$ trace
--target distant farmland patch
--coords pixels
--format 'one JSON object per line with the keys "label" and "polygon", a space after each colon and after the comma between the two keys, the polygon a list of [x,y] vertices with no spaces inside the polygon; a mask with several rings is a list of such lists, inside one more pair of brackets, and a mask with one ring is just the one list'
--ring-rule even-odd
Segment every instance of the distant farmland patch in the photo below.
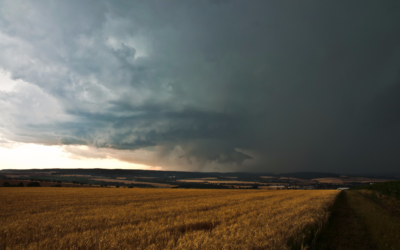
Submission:
{"label": "distant farmland patch", "polygon": [[[80,185],[79,183],[62,183],[47,181],[39,181],[41,187],[51,187],[56,185],[60,185],[64,187],[89,187],[89,185],[85,184]],[[27,180],[16,180],[0,179],[0,187],[2,187],[4,183],[5,182],[7,182],[11,185],[18,185],[19,183],[23,183],[24,186],[33,181]]]}
{"label": "distant farmland patch", "polygon": [[148,182],[134,181],[127,180],[115,179],[92,179],[90,180],[96,181],[113,182],[117,182],[127,184],[142,184],[149,185],[157,187],[175,187],[176,185],[167,184],[163,183]]}
{"label": "distant farmland patch", "polygon": [[338,178],[333,178],[327,177],[329,178],[322,178],[312,179],[321,183],[339,184],[343,184],[344,183],[343,180],[342,180]]}
{"label": "distant farmland patch", "polygon": [[251,181],[246,181],[228,180],[213,180],[195,179],[191,179],[189,180],[178,180],[178,182],[196,183],[207,183],[205,182],[212,184],[226,184],[233,185],[237,184],[250,185],[258,184],[262,185],[262,183]]}
{"label": "distant farmland patch", "polygon": [[382,182],[386,182],[389,180],[383,179],[376,179],[361,177],[346,177],[342,178],[329,177],[325,178],[320,178],[312,179],[319,182],[320,183],[340,184],[353,183],[351,182],[364,183],[371,183]]}

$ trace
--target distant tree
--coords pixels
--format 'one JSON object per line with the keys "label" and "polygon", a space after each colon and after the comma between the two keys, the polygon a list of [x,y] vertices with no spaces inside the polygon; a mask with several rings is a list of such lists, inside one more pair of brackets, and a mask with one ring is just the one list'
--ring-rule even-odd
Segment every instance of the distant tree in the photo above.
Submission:
{"label": "distant tree", "polygon": [[51,186],[53,187],[62,187],[62,185],[60,184],[56,184],[56,185]]}
{"label": "distant tree", "polygon": [[27,187],[40,187],[40,183],[38,182],[31,182],[27,184]]}
{"label": "distant tree", "polygon": [[128,188],[133,188],[133,186],[131,185],[129,185]]}
{"label": "distant tree", "polygon": [[119,188],[119,185],[116,185],[116,188]]}
{"label": "distant tree", "polygon": [[9,182],[4,182],[3,185],[3,187],[10,187],[11,186]]}
{"label": "distant tree", "polygon": [[18,187],[24,187],[24,185],[21,181],[18,185]]}
{"label": "distant tree", "polygon": [[255,184],[251,187],[254,189],[258,189],[259,185],[258,187],[258,184]]}

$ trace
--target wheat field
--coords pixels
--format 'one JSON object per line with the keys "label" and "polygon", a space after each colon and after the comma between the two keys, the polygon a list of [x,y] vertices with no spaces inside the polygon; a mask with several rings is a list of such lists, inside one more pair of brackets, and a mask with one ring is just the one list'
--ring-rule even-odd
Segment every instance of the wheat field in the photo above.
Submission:
{"label": "wheat field", "polygon": [[45,188],[0,188],[0,249],[290,249],[291,244],[302,245],[309,234],[315,233],[328,218],[328,208],[334,201],[338,191],[306,190],[200,190],[121,188]]}

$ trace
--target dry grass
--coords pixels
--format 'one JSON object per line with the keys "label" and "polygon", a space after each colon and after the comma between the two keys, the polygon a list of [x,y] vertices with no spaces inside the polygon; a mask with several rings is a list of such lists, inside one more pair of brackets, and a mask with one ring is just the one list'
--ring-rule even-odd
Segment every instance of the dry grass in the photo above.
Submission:
{"label": "dry grass", "polygon": [[343,191],[338,196],[335,203],[332,208],[331,215],[329,222],[318,238],[316,244],[312,249],[315,250],[354,250],[358,249],[363,250],[378,250],[377,246],[371,236],[365,223],[365,219],[361,217],[358,211],[354,210],[350,204],[352,198],[347,191]]}
{"label": "dry grass", "polygon": [[198,190],[152,189],[46,188],[0,188],[0,249],[289,249],[288,241],[300,246],[305,238],[304,228],[319,228],[328,217],[327,208],[333,203],[338,191],[306,190],[287,191],[243,190]]}
{"label": "dry grass", "polygon": [[348,191],[349,199],[349,204],[363,220],[369,232],[377,247],[376,249],[391,249],[395,250],[400,249],[400,218],[396,216],[384,209],[379,205],[371,200],[366,198],[363,194],[362,196],[359,191]]}

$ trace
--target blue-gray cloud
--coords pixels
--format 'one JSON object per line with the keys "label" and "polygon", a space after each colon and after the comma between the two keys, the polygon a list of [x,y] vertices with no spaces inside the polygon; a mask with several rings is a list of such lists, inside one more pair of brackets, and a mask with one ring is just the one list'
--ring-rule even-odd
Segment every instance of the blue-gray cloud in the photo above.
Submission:
{"label": "blue-gray cloud", "polygon": [[[56,3],[42,0],[33,2],[1,0],[0,8],[0,67],[25,82],[12,92],[0,92],[1,132],[9,140],[57,145],[87,145],[94,148],[110,149],[117,158],[133,162],[188,169],[194,166],[209,170],[216,166],[223,170],[266,171],[308,171],[361,172],[394,171],[400,163],[398,121],[400,74],[400,52],[399,5],[396,1],[374,2],[357,1],[350,3],[346,1],[325,2],[315,1],[302,2],[236,1],[71,1]],[[155,154],[151,162],[131,156],[138,150],[146,150]]]}

